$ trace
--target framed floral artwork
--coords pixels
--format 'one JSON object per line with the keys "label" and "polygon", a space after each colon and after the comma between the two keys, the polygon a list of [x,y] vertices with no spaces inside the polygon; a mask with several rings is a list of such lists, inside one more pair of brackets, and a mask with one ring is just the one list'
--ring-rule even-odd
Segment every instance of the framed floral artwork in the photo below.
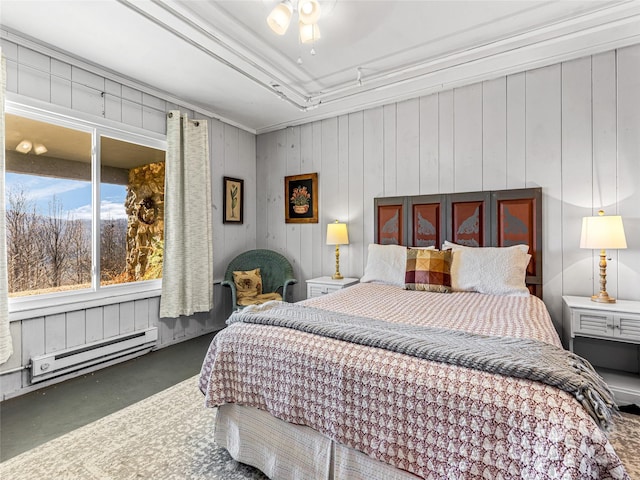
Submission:
{"label": "framed floral artwork", "polygon": [[318,177],[317,173],[305,174],[285,177],[285,223],[318,223]]}
{"label": "framed floral artwork", "polygon": [[241,224],[243,223],[244,193],[244,180],[235,178],[223,177],[224,184],[223,193],[224,191],[223,209],[223,223],[232,223]]}

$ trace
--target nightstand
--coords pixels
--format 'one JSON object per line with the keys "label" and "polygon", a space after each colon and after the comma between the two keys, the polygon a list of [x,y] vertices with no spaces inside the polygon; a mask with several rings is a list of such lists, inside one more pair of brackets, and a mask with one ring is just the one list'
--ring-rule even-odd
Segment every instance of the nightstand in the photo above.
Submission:
{"label": "nightstand", "polygon": [[[570,351],[574,350],[574,337],[584,337],[633,344],[640,344],[640,302],[634,301],[619,300],[615,303],[609,304],[593,302],[589,297],[563,296],[564,306],[564,319],[570,323],[565,331]],[[598,372],[607,382],[616,395],[616,401],[623,403],[629,402],[640,404],[640,375],[607,369],[597,368]]]}
{"label": "nightstand", "polygon": [[359,278],[350,278],[346,277],[339,280],[335,280],[330,276],[324,276],[311,279],[306,281],[307,285],[307,298],[311,298],[316,297],[342,289],[353,285],[359,282]]}

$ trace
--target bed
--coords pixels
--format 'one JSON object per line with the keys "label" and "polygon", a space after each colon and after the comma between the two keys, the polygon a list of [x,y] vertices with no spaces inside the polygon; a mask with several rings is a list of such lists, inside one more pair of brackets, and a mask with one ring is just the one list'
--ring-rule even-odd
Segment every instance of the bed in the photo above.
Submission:
{"label": "bed", "polygon": [[[343,319],[348,328],[359,322],[407,332],[446,332],[493,341],[533,342],[558,351],[562,346],[542,300],[528,292],[541,292],[539,220],[540,192],[535,189],[517,192],[481,193],[487,204],[467,211],[484,215],[474,241],[482,248],[510,241],[505,221],[494,236],[501,207],[491,204],[502,200],[529,205],[517,214],[529,229],[527,243],[533,247],[522,269],[525,294],[511,295],[458,291],[447,293],[405,289],[404,281],[389,279],[395,274],[385,254],[398,256],[407,243],[416,245],[412,217],[421,221],[430,216],[438,228],[423,230],[422,236],[435,235],[436,242],[469,238],[455,234],[468,217],[454,215],[456,199],[438,196],[439,208],[423,207],[435,198],[376,199],[376,244],[370,247],[364,283],[327,295],[290,305],[274,302],[232,318],[229,326],[215,337],[203,364],[200,383],[208,407],[217,407],[215,442],[227,449],[236,460],[255,466],[271,478],[337,479],[546,478],[577,479],[605,478],[628,479],[623,466],[597,421],[574,394],[541,382],[420,357],[371,344],[318,334],[326,319]],[[262,315],[270,319],[274,310],[287,310],[308,318],[307,329],[290,328],[290,323],[250,323],[247,318]],[[478,202],[476,195],[456,197],[463,202]],[[395,229],[383,227],[396,217]],[[445,225],[453,220],[453,234]],[[501,248],[500,253],[518,248]]]}

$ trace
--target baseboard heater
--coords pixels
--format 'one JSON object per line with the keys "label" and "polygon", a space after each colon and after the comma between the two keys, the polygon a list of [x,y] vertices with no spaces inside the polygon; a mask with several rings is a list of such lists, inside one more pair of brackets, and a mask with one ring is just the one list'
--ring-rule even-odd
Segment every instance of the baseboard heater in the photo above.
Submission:
{"label": "baseboard heater", "polygon": [[148,329],[94,342],[76,347],[58,351],[40,356],[32,357],[31,362],[31,382],[35,383],[101,363],[148,349],[149,350],[155,346],[158,338],[158,330],[156,326]]}

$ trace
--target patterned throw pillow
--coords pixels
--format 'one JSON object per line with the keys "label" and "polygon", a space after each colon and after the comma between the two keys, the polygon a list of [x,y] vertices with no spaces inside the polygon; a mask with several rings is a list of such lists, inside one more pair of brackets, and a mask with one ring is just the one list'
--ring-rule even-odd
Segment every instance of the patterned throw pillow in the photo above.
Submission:
{"label": "patterned throw pillow", "polygon": [[452,259],[452,251],[444,251],[420,249],[408,249],[406,258],[405,289],[410,290],[417,290],[441,293],[447,293],[451,292],[451,276],[450,272]]}
{"label": "patterned throw pillow", "polygon": [[239,300],[243,298],[256,297],[262,294],[262,286],[261,273],[259,268],[248,271],[234,271],[233,274],[234,282],[236,287],[237,299]]}

